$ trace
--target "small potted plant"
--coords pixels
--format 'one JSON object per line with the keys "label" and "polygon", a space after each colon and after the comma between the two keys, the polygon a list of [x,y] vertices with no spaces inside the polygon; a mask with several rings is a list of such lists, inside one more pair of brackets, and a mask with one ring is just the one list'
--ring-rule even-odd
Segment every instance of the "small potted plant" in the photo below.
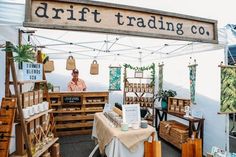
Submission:
{"label": "small potted plant", "polygon": [[18,65],[18,78],[20,81],[23,77],[23,70],[22,72],[23,66],[23,62],[34,62],[35,60],[35,51],[33,49],[32,45],[28,44],[24,45],[14,46],[13,44],[8,47],[8,49],[10,49],[13,53],[13,59]]}
{"label": "small potted plant", "polygon": [[166,110],[168,105],[168,97],[173,97],[177,95],[176,91],[170,89],[168,90],[162,90],[157,93],[159,94],[156,94],[154,100],[158,99],[158,101],[161,101],[161,106],[163,110]]}

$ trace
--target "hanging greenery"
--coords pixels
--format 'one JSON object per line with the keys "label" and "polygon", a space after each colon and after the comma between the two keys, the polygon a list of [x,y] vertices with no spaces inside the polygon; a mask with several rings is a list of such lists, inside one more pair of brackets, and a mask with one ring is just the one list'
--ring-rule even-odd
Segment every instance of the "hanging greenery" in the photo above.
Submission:
{"label": "hanging greenery", "polygon": [[150,86],[152,86],[152,88],[155,84],[155,65],[153,62],[151,65],[147,66],[138,67],[134,67],[129,64],[124,64],[123,66],[126,68],[128,68],[132,70],[138,71],[142,71],[142,72],[147,70],[151,70],[151,79]]}

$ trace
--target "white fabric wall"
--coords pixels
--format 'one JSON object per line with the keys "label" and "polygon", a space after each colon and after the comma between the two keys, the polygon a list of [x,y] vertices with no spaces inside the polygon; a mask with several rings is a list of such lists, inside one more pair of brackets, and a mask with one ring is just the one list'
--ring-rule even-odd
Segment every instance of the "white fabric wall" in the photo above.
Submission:
{"label": "white fabric wall", "polygon": [[[204,153],[210,152],[212,146],[217,146],[224,149],[227,143],[227,136],[225,133],[225,126],[227,126],[225,119],[225,115],[220,115],[216,113],[220,111],[220,69],[218,66],[222,60],[224,62],[224,50],[220,50],[216,51],[212,51],[196,54],[198,55],[176,57],[174,58],[164,60],[164,89],[173,89],[177,91],[177,97],[186,98],[190,98],[189,85],[189,70],[187,66],[189,65],[190,57],[196,59],[198,64],[197,68],[196,85],[196,101],[197,105],[194,105],[193,108],[202,111],[205,119],[204,138]],[[173,120],[173,117],[169,118]]]}

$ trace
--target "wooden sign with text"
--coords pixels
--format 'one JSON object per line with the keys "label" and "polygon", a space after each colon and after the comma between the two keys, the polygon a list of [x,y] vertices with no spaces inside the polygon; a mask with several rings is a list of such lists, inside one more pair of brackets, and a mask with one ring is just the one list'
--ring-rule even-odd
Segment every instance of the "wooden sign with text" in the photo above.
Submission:
{"label": "wooden sign with text", "polygon": [[166,12],[142,8],[99,2],[86,1],[68,0],[59,0],[55,1],[43,0],[27,0],[25,21],[23,25],[27,27],[45,28],[56,29],[71,30],[86,31],[106,33],[121,34],[147,37],[162,38],[167,39],[182,40],[203,42],[218,43],[217,28],[217,21],[213,20],[190,16]]}

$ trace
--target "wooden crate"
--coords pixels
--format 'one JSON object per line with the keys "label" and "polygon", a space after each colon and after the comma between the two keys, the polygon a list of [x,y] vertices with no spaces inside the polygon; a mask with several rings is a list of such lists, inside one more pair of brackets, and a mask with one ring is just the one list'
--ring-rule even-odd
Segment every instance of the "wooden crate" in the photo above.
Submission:
{"label": "wooden crate", "polygon": [[186,142],[188,138],[188,132],[189,134],[188,126],[185,125],[176,121],[172,120],[168,121],[161,121],[160,123],[159,136],[165,140],[169,142],[178,148],[181,149],[182,145],[182,143]]}
{"label": "wooden crate", "polygon": [[190,106],[190,99],[185,99],[173,97],[169,97],[168,100],[168,112],[171,112],[183,115],[185,114],[184,110],[185,106]]}

